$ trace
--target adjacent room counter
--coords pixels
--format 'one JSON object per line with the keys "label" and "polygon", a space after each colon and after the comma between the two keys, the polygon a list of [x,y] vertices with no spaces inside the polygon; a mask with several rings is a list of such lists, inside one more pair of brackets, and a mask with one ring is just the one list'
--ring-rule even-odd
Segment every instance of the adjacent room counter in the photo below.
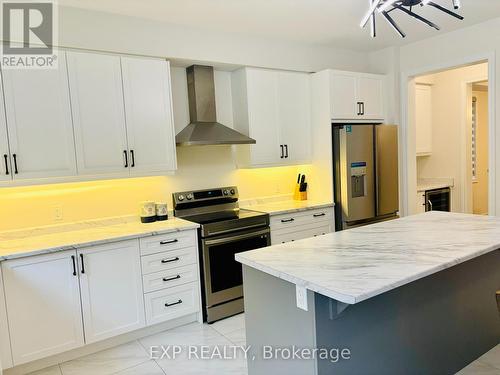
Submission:
{"label": "adjacent room counter", "polygon": [[131,216],[121,217],[50,226],[16,231],[0,232],[0,261],[5,260],[66,250],[78,247],[89,246],[118,241],[162,234],[198,228],[198,224],[172,217],[168,220],[145,224],[141,223],[139,217]]}
{"label": "adjacent room counter", "polygon": [[[500,287],[500,218],[494,217],[438,212],[422,214],[237,254],[236,259],[243,264],[247,345],[257,349],[257,359],[248,361],[249,375],[269,373],[306,375],[327,374],[453,374],[498,344],[500,340],[500,319],[495,293]],[[349,350],[351,355],[348,360],[331,361],[323,358],[296,361],[278,358],[275,362],[259,358],[258,349],[264,347],[289,347]]]}

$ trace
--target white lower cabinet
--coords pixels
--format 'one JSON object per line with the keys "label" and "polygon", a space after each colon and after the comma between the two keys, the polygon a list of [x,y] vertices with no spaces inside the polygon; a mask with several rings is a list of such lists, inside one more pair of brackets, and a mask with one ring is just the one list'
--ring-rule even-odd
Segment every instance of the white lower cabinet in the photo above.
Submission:
{"label": "white lower cabinet", "polygon": [[72,264],[76,261],[76,251],[66,251],[48,255],[36,256],[2,262],[8,321],[14,366],[59,353],[82,346],[84,342],[78,275]]}
{"label": "white lower cabinet", "polygon": [[192,230],[168,235],[159,235],[141,239],[141,261],[142,265],[146,320],[147,326],[199,312],[201,307],[200,294],[199,270],[197,240],[197,230]]}
{"label": "white lower cabinet", "polygon": [[272,245],[296,241],[297,240],[323,235],[334,231],[335,226],[334,221],[333,208],[329,207],[322,209],[314,209],[288,214],[272,215],[270,220],[271,234],[271,241]]}
{"label": "white lower cabinet", "polygon": [[421,213],[425,213],[426,211],[425,192],[421,191],[422,192],[417,192],[416,205],[416,212],[417,214]]}
{"label": "white lower cabinet", "polygon": [[[200,313],[200,294],[197,234],[196,229],[177,233],[116,242],[42,255],[4,261],[1,263],[0,286],[6,294],[0,305],[0,344],[10,340],[11,353],[0,347],[0,359],[11,355],[13,364],[2,360],[2,366],[16,366],[107,339],[151,325],[188,315]],[[163,251],[154,254],[155,249]],[[141,256],[141,251],[149,255]]]}
{"label": "white lower cabinet", "polygon": [[94,246],[78,250],[78,256],[80,271],[80,282],[82,306],[85,330],[85,340],[87,344],[95,342],[145,327],[145,320],[139,245],[138,240],[130,240],[99,246]]}
{"label": "white lower cabinet", "polygon": [[191,313],[195,313],[199,311],[199,304],[198,283],[191,283],[146,294],[145,297],[147,324],[150,325],[158,323],[183,316]]}

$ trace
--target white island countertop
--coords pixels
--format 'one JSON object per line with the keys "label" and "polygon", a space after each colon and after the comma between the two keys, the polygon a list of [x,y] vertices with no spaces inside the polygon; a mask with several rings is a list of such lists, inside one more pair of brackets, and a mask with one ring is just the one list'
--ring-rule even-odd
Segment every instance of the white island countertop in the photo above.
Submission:
{"label": "white island countertop", "polygon": [[429,212],[424,214],[417,215],[302,240],[237,254],[236,260],[248,266],[344,303],[355,304],[456,265],[500,248],[500,217],[483,216],[440,212]]}
{"label": "white island countertop", "polygon": [[145,224],[141,223],[139,217],[131,216],[127,216],[98,220],[94,220],[13,231],[0,232],[0,261],[17,258],[73,249],[80,247],[90,246],[119,241],[163,234],[198,228],[198,224],[177,218]]}

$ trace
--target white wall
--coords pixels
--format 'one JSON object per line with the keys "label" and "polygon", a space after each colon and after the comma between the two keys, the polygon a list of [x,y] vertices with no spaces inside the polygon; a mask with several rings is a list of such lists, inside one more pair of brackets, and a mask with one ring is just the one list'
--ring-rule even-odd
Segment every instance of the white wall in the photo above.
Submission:
{"label": "white wall", "polygon": [[173,25],[151,20],[100,12],[90,11],[69,7],[60,7],[59,16],[59,42],[60,46],[156,56],[182,60],[263,67],[304,71],[317,71],[328,68],[332,68],[363,71],[367,69],[367,54],[324,46],[284,42],[267,38],[258,38],[241,35],[215,32]]}
{"label": "white wall", "polygon": [[457,212],[469,212],[471,208],[466,194],[471,193],[471,158],[470,149],[471,145],[470,126],[466,126],[467,111],[471,103],[466,103],[465,98],[466,93],[465,88],[467,82],[484,80],[488,73],[488,64],[480,64],[472,66],[454,69],[428,76],[415,78],[417,82],[432,83],[432,155],[417,158],[417,179],[426,178],[453,178],[454,184],[452,199],[452,211]]}

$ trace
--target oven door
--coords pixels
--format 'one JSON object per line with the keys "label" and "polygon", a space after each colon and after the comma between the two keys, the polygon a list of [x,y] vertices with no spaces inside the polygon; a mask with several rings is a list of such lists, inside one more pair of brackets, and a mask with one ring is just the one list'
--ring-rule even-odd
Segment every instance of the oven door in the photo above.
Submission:
{"label": "oven door", "polygon": [[270,228],[266,228],[256,231],[241,231],[226,235],[212,238],[202,239],[203,265],[205,287],[206,303],[208,308],[209,307],[235,299],[243,297],[242,265],[235,260],[235,254],[246,251],[269,246],[270,244]]}

